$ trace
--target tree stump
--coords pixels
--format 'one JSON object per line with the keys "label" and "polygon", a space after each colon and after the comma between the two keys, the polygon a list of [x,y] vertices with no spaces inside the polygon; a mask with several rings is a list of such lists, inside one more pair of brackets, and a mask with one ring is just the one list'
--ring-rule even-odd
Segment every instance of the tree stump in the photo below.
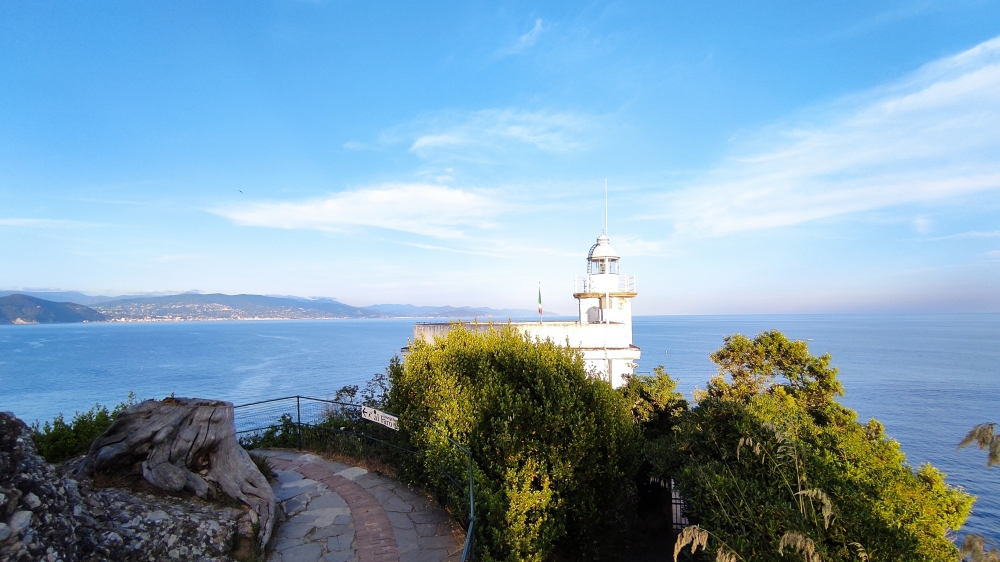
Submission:
{"label": "tree stump", "polygon": [[143,476],[152,486],[174,493],[186,490],[202,498],[213,497],[219,491],[248,505],[249,528],[257,523],[261,547],[267,544],[273,528],[276,502],[271,486],[236,439],[232,402],[172,397],[160,401],[148,400],[131,407],[120,415],[107,431],[95,440],[77,471],[80,476],[91,476],[95,473],[131,467],[140,462]]}

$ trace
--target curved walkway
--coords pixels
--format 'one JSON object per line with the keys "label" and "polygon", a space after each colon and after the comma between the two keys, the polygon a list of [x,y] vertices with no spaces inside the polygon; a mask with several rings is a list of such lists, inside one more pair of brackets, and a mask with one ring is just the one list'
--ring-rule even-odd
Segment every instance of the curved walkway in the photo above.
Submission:
{"label": "curved walkway", "polygon": [[325,459],[313,454],[282,450],[261,450],[260,454],[268,456],[278,477],[272,486],[286,519],[277,529],[269,562],[421,562],[460,561],[465,535],[447,512],[422,494],[393,479]]}

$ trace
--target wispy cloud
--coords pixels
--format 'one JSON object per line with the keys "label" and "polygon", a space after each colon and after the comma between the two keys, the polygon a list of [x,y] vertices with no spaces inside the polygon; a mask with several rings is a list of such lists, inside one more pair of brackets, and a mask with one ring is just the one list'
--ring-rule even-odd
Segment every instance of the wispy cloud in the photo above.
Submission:
{"label": "wispy cloud", "polygon": [[486,155],[495,155],[526,147],[552,153],[562,153],[583,150],[588,146],[585,140],[597,126],[597,120],[588,116],[565,112],[537,111],[524,111],[508,108],[504,109],[486,109],[474,112],[444,112],[422,118],[410,125],[396,130],[390,136],[402,135],[412,139],[409,150],[426,159],[442,155],[461,158],[480,159]]}
{"label": "wispy cloud", "polygon": [[663,250],[663,244],[660,242],[643,240],[642,238],[625,235],[625,236],[615,234],[613,241],[613,246],[620,255],[629,257],[642,256],[657,256],[661,254]]}
{"label": "wispy cloud", "polygon": [[168,263],[192,261],[202,259],[206,257],[206,254],[194,253],[187,253],[183,254],[168,254],[159,256],[151,259],[151,261],[159,263]]}
{"label": "wispy cloud", "polygon": [[957,55],[931,63],[902,80],[818,111],[811,123],[765,131],[748,155],[732,159],[666,198],[667,211],[659,216],[673,220],[679,235],[710,236],[793,225],[809,221],[914,202],[927,201],[1000,188],[1000,89],[1000,36]]}
{"label": "wispy cloud", "polygon": [[212,211],[241,225],[291,229],[309,229],[340,232],[355,227],[372,227],[405,232],[440,238],[462,238],[467,230],[490,228],[492,218],[505,210],[505,205],[486,192],[431,185],[398,183],[338,193],[326,198],[294,202],[260,202],[226,207]]}
{"label": "wispy cloud", "polygon": [[924,240],[934,241],[935,240],[946,240],[964,238],[987,238],[1000,237],[1000,230],[993,231],[970,231],[929,238],[925,238]]}
{"label": "wispy cloud", "polygon": [[57,229],[81,228],[101,226],[100,224],[81,221],[31,218],[0,218],[0,226],[28,228]]}
{"label": "wispy cloud", "polygon": [[536,19],[533,28],[526,33],[518,37],[512,44],[498,52],[498,57],[502,57],[519,54],[523,52],[527,49],[535,45],[539,37],[544,32],[543,19]]}
{"label": "wispy cloud", "polygon": [[403,146],[423,160],[434,161],[450,160],[483,163],[510,161],[512,154],[525,155],[529,153],[570,154],[589,150],[594,139],[600,138],[599,132],[607,117],[564,111],[539,110],[531,111],[512,108],[489,108],[476,111],[446,110],[426,113],[383,132],[373,141],[350,140],[341,146],[347,151],[382,150]]}
{"label": "wispy cloud", "polygon": [[860,34],[873,32],[889,24],[903,20],[926,15],[930,13],[948,10],[950,3],[944,2],[911,1],[889,9],[878,12],[859,21],[835,34],[835,36]]}

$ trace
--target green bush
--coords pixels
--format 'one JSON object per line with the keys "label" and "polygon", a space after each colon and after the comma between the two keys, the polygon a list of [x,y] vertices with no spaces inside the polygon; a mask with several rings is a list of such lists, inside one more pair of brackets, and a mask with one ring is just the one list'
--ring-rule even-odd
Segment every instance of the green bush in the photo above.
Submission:
{"label": "green bush", "polygon": [[536,561],[558,559],[586,559],[613,555],[633,502],[632,481],[641,449],[641,435],[622,396],[605,383],[587,375],[579,353],[548,341],[532,341],[509,326],[475,334],[456,325],[446,337],[430,344],[418,339],[402,366],[388,369],[391,383],[387,408],[399,415],[403,433],[409,436],[415,449],[425,451],[419,480],[461,506],[464,494],[449,485],[439,468],[460,476],[467,471],[465,456],[447,441],[448,436],[470,448],[476,465],[476,546],[482,560]]}
{"label": "green bush", "polygon": [[[397,432],[360,418],[360,408],[344,407],[330,404],[320,418],[309,423],[297,424],[290,413],[283,413],[275,424],[263,430],[240,435],[239,440],[242,447],[248,450],[268,448],[304,449],[319,453],[334,453],[365,460],[376,460],[389,466],[402,468],[406,465],[405,452],[395,447],[405,446]],[[361,403],[356,400],[359,388],[355,385],[342,387],[335,395],[335,401],[343,404],[381,406],[377,394],[371,391],[371,386],[388,384],[386,375],[376,375],[361,392]]]}
{"label": "green bush", "polygon": [[738,335],[726,338],[724,347],[711,356],[721,369],[704,392],[696,393],[697,405],[679,415],[674,431],[657,447],[647,447],[650,459],[664,477],[674,478],[687,502],[687,513],[693,526],[682,535],[680,543],[707,541],[706,559],[780,561],[792,556],[807,560],[842,561],[871,560],[955,561],[957,552],[947,533],[960,527],[967,516],[974,498],[944,482],[944,475],[928,464],[912,470],[896,442],[887,437],[878,421],[859,424],[855,413],[833,400],[842,390],[829,356],[813,357],[803,341],[791,341],[775,330],[751,339]]}
{"label": "green bush", "polygon": [[87,452],[92,442],[105,431],[120,414],[136,403],[134,394],[130,393],[126,402],[118,404],[111,412],[107,407],[97,404],[86,412],[76,412],[71,422],[67,424],[61,412],[52,422],[45,422],[43,426],[36,422],[32,425],[33,438],[39,453],[47,462],[56,463],[64,461]]}
{"label": "green bush", "polygon": [[243,448],[249,450],[263,448],[298,448],[300,441],[300,429],[290,414],[285,413],[280,416],[277,424],[259,432],[239,436],[239,442]]}

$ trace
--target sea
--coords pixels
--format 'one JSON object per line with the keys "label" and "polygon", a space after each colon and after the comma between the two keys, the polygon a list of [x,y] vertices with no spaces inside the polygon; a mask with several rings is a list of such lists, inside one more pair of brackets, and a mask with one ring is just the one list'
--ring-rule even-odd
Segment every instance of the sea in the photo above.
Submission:
{"label": "sea", "polygon": [[[130,392],[140,399],[165,397],[170,395],[222,399],[239,404],[293,395],[329,398],[345,385],[363,385],[373,374],[381,372],[409,341],[415,319],[353,319],[349,320],[146,323],[112,323],[0,326],[0,411],[11,411],[29,423],[87,410],[95,404],[112,406],[125,400]],[[722,346],[725,335],[740,333],[750,336],[774,328],[794,339],[806,340],[813,355],[830,353],[846,391],[840,402],[858,412],[861,423],[875,417],[885,425],[887,434],[899,442],[912,467],[928,462],[945,472],[950,484],[962,487],[978,497],[963,532],[974,532],[1000,542],[1000,468],[987,468],[985,453],[974,448],[956,449],[957,444],[975,424],[1000,421],[1000,314],[964,314],[956,315],[760,315],[738,316],[635,316],[633,342],[642,348],[641,373],[663,364],[688,397],[716,372],[708,354]]]}

